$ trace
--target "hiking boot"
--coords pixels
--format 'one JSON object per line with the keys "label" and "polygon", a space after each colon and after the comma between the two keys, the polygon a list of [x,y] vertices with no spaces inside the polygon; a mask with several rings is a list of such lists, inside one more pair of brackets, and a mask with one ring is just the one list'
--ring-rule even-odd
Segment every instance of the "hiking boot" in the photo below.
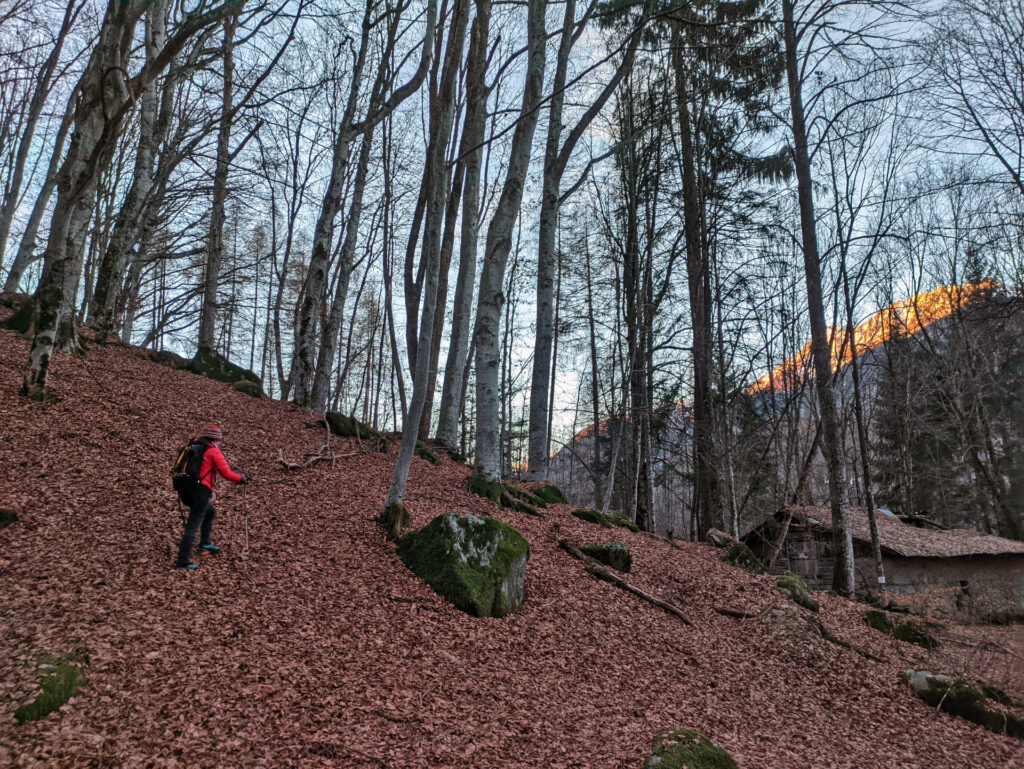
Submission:
{"label": "hiking boot", "polygon": [[198,564],[194,563],[183,564],[185,565],[174,564],[174,569],[183,570],[193,570],[198,568]]}
{"label": "hiking boot", "polygon": [[200,552],[210,554],[216,554],[220,552],[220,548],[211,544],[200,545]]}

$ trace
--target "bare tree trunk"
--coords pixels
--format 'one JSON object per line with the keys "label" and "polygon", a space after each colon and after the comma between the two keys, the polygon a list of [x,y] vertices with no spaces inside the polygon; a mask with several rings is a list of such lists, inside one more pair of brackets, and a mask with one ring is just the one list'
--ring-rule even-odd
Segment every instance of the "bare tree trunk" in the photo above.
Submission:
{"label": "bare tree trunk", "polygon": [[458,424],[463,402],[464,371],[468,356],[473,295],[477,263],[482,155],[486,123],[488,90],[485,84],[491,5],[491,0],[476,0],[476,16],[472,26],[466,78],[466,112],[462,143],[465,167],[460,244],[460,256],[453,310],[452,328],[445,368],[437,434],[437,443],[454,450],[458,441]]}
{"label": "bare tree trunk", "polygon": [[820,264],[817,241],[812,181],[798,60],[796,27],[793,16],[793,0],[782,0],[786,69],[789,92],[794,143],[794,164],[797,176],[803,252],[811,330],[816,386],[822,425],[822,446],[826,460],[833,531],[833,552],[835,563],[833,574],[833,588],[842,595],[852,595],[855,588],[852,535],[848,513],[842,507],[842,475],[840,469],[839,434],[832,387],[831,354],[824,310]]}
{"label": "bare tree trunk", "polygon": [[683,203],[687,260],[687,272],[693,340],[692,354],[694,386],[693,404],[694,466],[693,514],[697,521],[697,537],[702,540],[708,530],[716,526],[717,496],[717,474],[715,470],[711,394],[712,329],[711,318],[710,267],[703,244],[704,218],[696,171],[693,127],[683,59],[683,44],[679,22],[673,24],[671,49],[674,74],[677,114],[679,125],[683,183]]}
{"label": "bare tree trunk", "polygon": [[569,133],[563,146],[561,141],[564,100],[569,55],[575,42],[596,6],[592,4],[579,24],[575,24],[575,0],[566,0],[563,22],[550,103],[539,220],[536,296],[537,314],[531,387],[529,429],[528,478],[532,480],[547,479],[552,370],[554,289],[556,268],[556,234],[558,229],[560,185],[562,177],[577,143],[593,120],[631,69],[641,30],[647,19],[646,11],[630,38],[629,44],[613,76]]}
{"label": "bare tree trunk", "polygon": [[545,62],[545,23],[546,0],[528,0],[528,60],[520,116],[514,132],[506,177],[496,209],[488,228],[478,304],[476,328],[476,383],[477,409],[475,473],[487,482],[500,482],[501,468],[498,409],[499,346],[498,337],[503,297],[505,267],[511,247],[512,230],[519,213],[543,89]]}
{"label": "bare tree trunk", "polygon": [[36,242],[39,228],[53,192],[56,188],[66,139],[73,122],[78,91],[76,89],[69,98],[65,113],[55,138],[54,146],[43,184],[29,217],[14,261],[6,277],[3,289],[4,293],[17,292],[23,275],[29,266],[43,257],[42,253],[36,253]]}
{"label": "bare tree trunk", "polygon": [[[21,189],[26,163],[39,117],[52,87],[52,78],[59,61],[68,33],[84,4],[78,5],[79,0],[68,0],[61,24],[55,36],[54,47],[40,69],[36,80],[35,87],[25,120],[25,126],[15,156],[9,184],[0,207],[0,260],[6,252],[10,230]],[[59,156],[58,150],[54,153]]]}
{"label": "bare tree trunk", "polygon": [[215,332],[217,324],[218,294],[223,253],[223,235],[230,157],[229,142],[231,137],[234,66],[233,48],[236,19],[235,15],[228,15],[224,22],[223,55],[223,74],[221,116],[217,140],[216,165],[213,182],[213,196],[210,217],[203,291],[203,297],[198,335],[198,348],[213,351],[216,346]]}
{"label": "bare tree trunk", "polygon": [[[327,284],[335,220],[341,206],[343,181],[347,171],[352,141],[386,117],[421,86],[432,61],[437,11],[436,0],[428,0],[421,61],[417,70],[409,81],[395,90],[383,104],[359,123],[354,122],[369,42],[373,7],[366,5],[359,48],[353,68],[350,93],[334,145],[331,171],[314,233],[309,266],[301,293],[302,300],[298,309],[294,352],[289,383],[293,400],[303,406],[311,406],[316,356],[316,339],[322,304]],[[390,22],[386,49],[381,57],[383,66],[393,50],[400,20],[396,18]]]}
{"label": "bare tree trunk", "polygon": [[[105,249],[99,268],[90,309],[90,319],[101,340],[114,331],[116,302],[123,283],[124,273],[134,247],[141,236],[148,213],[148,205],[154,182],[157,151],[165,136],[169,126],[173,90],[171,82],[173,76],[168,75],[161,100],[157,79],[153,79],[144,90],[141,98],[139,139],[133,180],[118,215],[110,241]],[[147,62],[153,62],[166,40],[167,5],[158,0],[151,7],[146,19],[145,45]]]}

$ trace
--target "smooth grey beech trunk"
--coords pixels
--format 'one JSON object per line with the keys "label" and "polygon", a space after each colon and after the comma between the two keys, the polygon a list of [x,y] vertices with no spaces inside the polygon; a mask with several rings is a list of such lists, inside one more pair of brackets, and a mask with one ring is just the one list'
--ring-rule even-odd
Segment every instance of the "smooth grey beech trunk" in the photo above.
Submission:
{"label": "smooth grey beech trunk", "polygon": [[41,67],[36,79],[36,84],[25,120],[25,126],[18,144],[8,185],[3,200],[0,204],[0,260],[5,255],[10,231],[21,190],[26,162],[28,157],[38,120],[52,87],[52,78],[59,61],[68,33],[84,4],[79,5],[79,0],[68,0],[61,24],[55,36],[53,48]]}
{"label": "smooth grey beech trunk", "polygon": [[460,156],[465,155],[459,265],[453,303],[452,328],[445,368],[440,406],[437,443],[454,451],[459,441],[458,422],[462,412],[464,373],[468,357],[474,285],[476,274],[479,230],[481,173],[487,112],[488,90],[485,81],[492,0],[477,0],[467,64],[466,85],[466,112]]}
{"label": "smooth grey beech trunk", "polygon": [[148,5],[139,1],[108,4],[97,41],[79,81],[73,128],[68,150],[57,176],[57,193],[47,245],[42,278],[34,296],[32,325],[33,339],[21,389],[23,395],[37,399],[45,398],[48,369],[60,328],[70,326],[73,338],[74,304],[81,275],[81,259],[84,251],[82,238],[88,226],[97,182],[118,141],[126,118],[150,81],[160,75],[186,43],[201,30],[221,22],[226,14],[237,12],[245,0],[232,0],[211,9],[185,17],[154,60],[133,77],[129,75],[126,68],[135,28]]}
{"label": "smooth grey beech trunk", "polygon": [[234,73],[234,38],[236,19],[232,14],[224,19],[223,47],[222,51],[223,65],[221,116],[218,129],[216,157],[203,289],[203,297],[198,334],[198,345],[200,349],[214,350],[216,345],[216,330],[221,267],[223,259],[223,233],[228,179],[231,159],[229,145],[231,134]]}
{"label": "smooth grey beech trunk", "polygon": [[833,525],[833,550],[835,562],[833,573],[833,588],[841,594],[849,596],[854,594],[854,555],[849,515],[842,505],[842,483],[839,430],[832,386],[831,356],[828,329],[825,318],[813,196],[813,184],[799,69],[798,43],[793,0],[782,0],[782,7],[785,59],[794,145],[793,154],[798,186],[802,244],[812,341],[811,347],[822,430],[822,447],[826,460],[830,506]]}
{"label": "smooth grey beech trunk", "polygon": [[569,55],[596,7],[592,3],[579,23],[575,19],[575,0],[567,0],[565,9],[550,102],[539,220],[536,295],[537,318],[536,323],[529,417],[529,434],[527,479],[547,480],[548,470],[553,372],[555,280],[557,263],[556,244],[559,216],[561,181],[575,146],[631,68],[640,38],[640,31],[647,19],[646,11],[632,34],[627,48],[612,77],[569,133],[564,143],[561,142],[564,99]]}
{"label": "smooth grey beech trunk", "polygon": [[419,436],[419,426],[427,399],[429,370],[440,271],[442,213],[446,201],[445,190],[447,184],[444,169],[445,151],[451,132],[454,115],[454,92],[456,77],[462,57],[469,0],[460,0],[454,8],[449,41],[444,64],[440,90],[432,104],[430,152],[428,156],[429,189],[427,193],[428,219],[426,223],[421,260],[424,277],[417,345],[409,410],[403,421],[402,441],[384,506],[385,510],[402,501],[409,470]]}
{"label": "smooth grey beech trunk", "polygon": [[[355,121],[358,101],[369,42],[372,10],[368,4],[364,17],[359,49],[353,69],[350,92],[333,150],[331,173],[323,199],[313,238],[310,261],[301,293],[302,298],[297,312],[295,344],[289,384],[292,399],[299,405],[311,407],[315,372],[317,335],[322,303],[327,285],[335,221],[341,206],[343,182],[347,172],[352,141],[386,118],[406,99],[418,90],[428,72],[433,55],[433,44],[437,19],[437,0],[428,1],[420,64],[410,80],[398,88],[373,112],[360,122]],[[391,21],[392,37],[382,58],[387,59],[394,44],[394,30],[399,22],[397,18]]]}
{"label": "smooth grey beech trunk", "polygon": [[[158,147],[163,141],[169,126],[169,104],[160,104],[169,100],[172,90],[168,82],[163,91],[158,88],[158,80],[154,79],[145,87],[140,102],[140,128],[133,179],[117,217],[111,237],[100,262],[89,314],[91,322],[102,338],[114,331],[116,305],[132,250],[140,239],[147,213],[146,209],[154,183]],[[166,40],[167,4],[161,0],[156,0],[147,15],[145,43],[147,63],[152,63]]]}
{"label": "smooth grey beech trunk", "polygon": [[528,59],[520,115],[513,135],[505,181],[487,233],[477,309],[476,336],[476,404],[477,414],[475,463],[474,472],[488,482],[501,481],[501,456],[499,411],[500,350],[499,339],[501,312],[504,301],[503,287],[507,260],[511,247],[512,230],[518,217],[542,96],[545,65],[545,23],[546,0],[528,0]]}

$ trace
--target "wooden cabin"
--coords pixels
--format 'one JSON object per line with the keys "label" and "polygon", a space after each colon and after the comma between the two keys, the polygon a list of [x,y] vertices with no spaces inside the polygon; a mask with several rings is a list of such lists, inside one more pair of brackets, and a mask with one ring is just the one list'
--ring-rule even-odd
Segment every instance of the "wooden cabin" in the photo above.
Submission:
{"label": "wooden cabin", "polygon": [[[880,509],[876,516],[886,582],[885,589],[899,603],[918,613],[961,622],[1007,622],[1024,620],[1024,542],[979,533],[974,530],[950,529],[921,516],[900,516]],[[778,554],[769,569],[775,574],[790,570],[818,589],[829,590],[832,580],[832,533],[829,507],[788,507],[749,531],[742,539],[766,563],[778,546]],[[871,555],[871,540],[867,512],[861,508],[848,508],[854,541],[857,593],[878,592]]]}

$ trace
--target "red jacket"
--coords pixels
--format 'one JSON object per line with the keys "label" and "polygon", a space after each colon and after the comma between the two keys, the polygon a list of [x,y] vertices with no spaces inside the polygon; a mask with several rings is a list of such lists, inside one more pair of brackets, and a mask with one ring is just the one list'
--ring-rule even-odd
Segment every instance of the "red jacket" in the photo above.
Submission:
{"label": "red jacket", "polygon": [[231,469],[221,451],[216,445],[212,443],[204,454],[200,470],[200,483],[213,491],[215,478],[218,473],[228,480],[238,484],[243,478]]}

